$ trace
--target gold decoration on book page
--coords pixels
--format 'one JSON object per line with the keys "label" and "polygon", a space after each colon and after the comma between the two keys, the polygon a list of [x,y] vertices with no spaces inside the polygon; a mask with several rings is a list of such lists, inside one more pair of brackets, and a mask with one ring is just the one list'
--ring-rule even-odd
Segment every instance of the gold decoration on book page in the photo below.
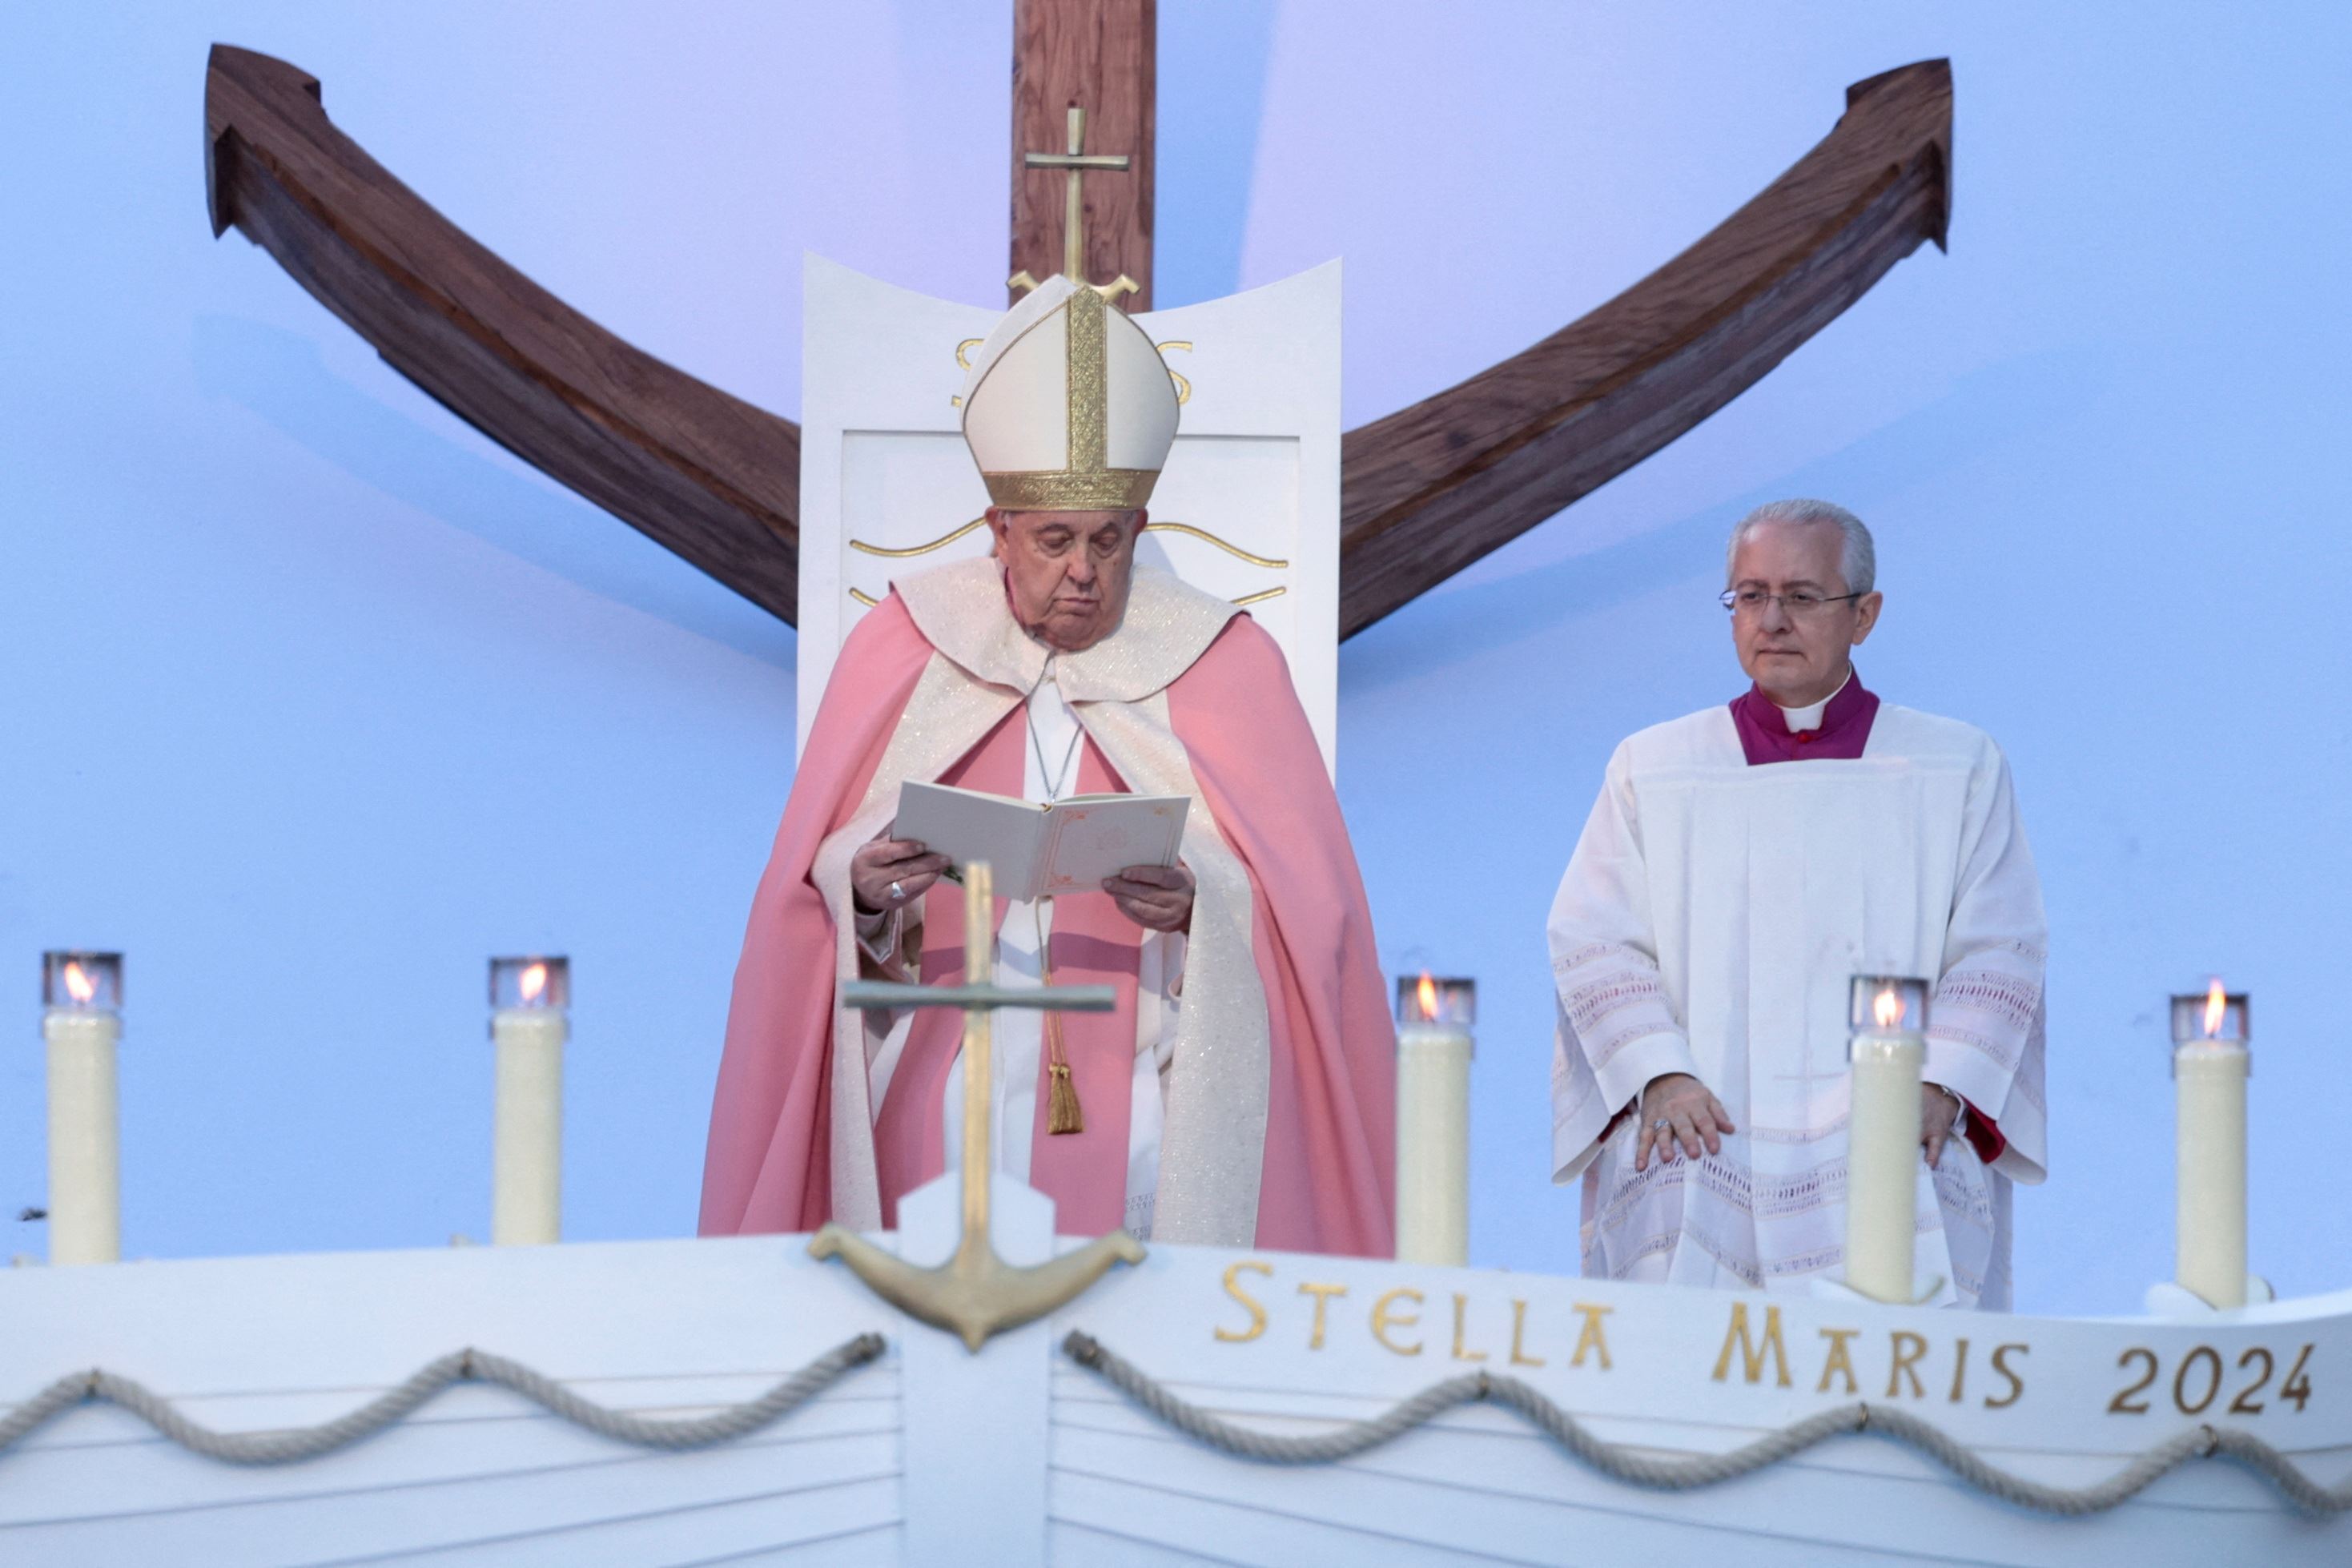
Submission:
{"label": "gold decoration on book page", "polygon": [[1117,1262],[1140,1263],[1146,1249],[1124,1228],[1036,1266],[1020,1268],[1003,1262],[994,1249],[990,1231],[992,1026],[992,1009],[1014,1005],[1048,1011],[1114,1011],[1117,993],[1108,985],[1012,988],[992,984],[993,905],[992,875],[988,863],[975,860],[961,867],[965,898],[965,978],[961,987],[858,982],[843,986],[844,1004],[856,1010],[894,1010],[901,1007],[959,1006],[965,1012],[961,1240],[950,1260],[933,1268],[918,1268],[838,1225],[827,1224],[810,1243],[810,1254],[820,1259],[839,1257],[871,1289],[910,1317],[959,1335],[975,1354],[992,1336],[1046,1316],[1082,1294]]}

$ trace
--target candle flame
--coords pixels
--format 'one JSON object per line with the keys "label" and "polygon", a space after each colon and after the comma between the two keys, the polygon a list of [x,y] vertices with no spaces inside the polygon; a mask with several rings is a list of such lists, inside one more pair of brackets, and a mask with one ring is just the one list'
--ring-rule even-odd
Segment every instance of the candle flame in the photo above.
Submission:
{"label": "candle flame", "polygon": [[548,979],[548,968],[544,963],[535,962],[527,967],[520,976],[519,986],[521,1000],[526,1003],[536,1002],[546,989]]}
{"label": "candle flame", "polygon": [[1903,1000],[1898,991],[1894,986],[1886,986],[1879,992],[1874,1002],[1874,1016],[1878,1026],[1883,1029],[1890,1029],[1900,1024],[1905,1011]]}
{"label": "candle flame", "polygon": [[2204,1034],[2207,1038],[2217,1038],[2227,1012],[2227,998],[2221,981],[2216,976],[2210,984],[2207,996],[2203,1021]]}
{"label": "candle flame", "polygon": [[1439,1016],[1439,997],[1437,988],[1431,974],[1425,970],[1419,981],[1416,993],[1421,1019],[1433,1023]]}
{"label": "candle flame", "polygon": [[96,984],[78,961],[69,961],[64,967],[62,978],[67,990],[76,1004],[87,1005],[94,999],[97,990]]}

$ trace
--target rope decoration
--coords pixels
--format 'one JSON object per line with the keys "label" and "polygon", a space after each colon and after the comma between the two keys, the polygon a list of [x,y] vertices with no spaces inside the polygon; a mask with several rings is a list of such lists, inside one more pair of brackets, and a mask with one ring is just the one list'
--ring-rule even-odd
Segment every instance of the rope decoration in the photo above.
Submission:
{"label": "rope decoration", "polygon": [[1373,1417],[1308,1436],[1269,1434],[1237,1425],[1180,1398],[1161,1384],[1083,1332],[1074,1331],[1062,1342],[1065,1352],[1166,1426],[1237,1458],[1277,1465],[1328,1464],[1375,1449],[1458,1405],[1486,1402],[1510,1408],[1589,1468],[1619,1481],[1650,1489],[1678,1491],[1707,1487],[1757,1472],[1839,1436],[1872,1433],[1910,1447],[1986,1495],[2028,1509],[2062,1517],[2081,1517],[2114,1509],[2178,1467],[2198,1458],[2227,1457],[2263,1477],[2295,1507],[2313,1515],[2352,1511],[2352,1478],[2333,1488],[2320,1487],[2278,1449],[2248,1433],[2200,1425],[2148,1449],[2105,1480],[2083,1488],[2055,1487],[1997,1468],[1936,1426],[1900,1408],[1859,1403],[1816,1414],[1725,1454],[1666,1458],[1597,1437],[1559,1405],[1526,1382],[1481,1371],[1437,1383]]}
{"label": "rope decoration", "polygon": [[740,1438],[770,1425],[856,1369],[878,1358],[887,1346],[882,1336],[869,1332],[854,1337],[812,1362],[753,1400],[698,1417],[651,1418],[598,1405],[521,1363],[470,1348],[438,1358],[373,1401],[332,1420],[313,1426],[236,1433],[218,1432],[183,1415],[169,1400],[134,1380],[98,1369],[64,1377],[0,1417],[0,1453],[86,1400],[111,1403],[143,1420],[167,1439],[196,1454],[231,1464],[260,1466],[296,1463],[336,1451],[403,1420],[446,1388],[460,1382],[483,1382],[507,1387],[566,1422],[620,1442],[672,1451],[697,1448]]}

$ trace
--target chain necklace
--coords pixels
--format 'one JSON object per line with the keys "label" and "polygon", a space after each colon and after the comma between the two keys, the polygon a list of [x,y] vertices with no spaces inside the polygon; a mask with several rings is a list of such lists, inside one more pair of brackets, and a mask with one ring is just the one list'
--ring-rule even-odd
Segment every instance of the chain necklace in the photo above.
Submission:
{"label": "chain necklace", "polygon": [[1054,769],[1047,760],[1032,704],[1035,696],[1054,672],[1054,658],[1049,656],[1038,678],[1024,699],[1024,720],[1048,802],[1059,800],[1084,733],[1083,727],[1074,724],[1072,737],[1059,770]]}

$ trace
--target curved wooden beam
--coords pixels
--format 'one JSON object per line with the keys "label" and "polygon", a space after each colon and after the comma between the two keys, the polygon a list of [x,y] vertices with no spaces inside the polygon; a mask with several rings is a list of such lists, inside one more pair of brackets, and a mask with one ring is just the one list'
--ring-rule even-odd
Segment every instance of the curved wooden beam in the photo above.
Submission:
{"label": "curved wooden beam", "polygon": [[[1611,302],[1492,370],[1344,437],[1341,636],[1359,631],[1671,442],[1745,389],[1856,300],[1924,238],[1942,243],[1948,216],[1951,85],[1948,62],[1933,60],[1887,73],[1850,88],[1847,111],[1824,142],[1724,224]],[[551,296],[441,216],[327,121],[316,80],[282,60],[216,44],[207,76],[207,190],[215,234],[236,226],[404,374],[477,428],[789,623],[796,616],[798,427],[643,353]]]}
{"label": "curved wooden beam", "polygon": [[450,223],[330,123],[316,79],[281,60],[218,44],[210,53],[206,89],[207,195],[215,236],[236,226],[408,378],[494,440],[789,623],[796,616],[798,427],[643,353],[551,295]]}
{"label": "curved wooden beam", "polygon": [[1952,88],[1948,61],[1934,59],[1890,71],[1850,87],[1845,113],[1824,141],[1733,216],[1656,272],[1549,338],[1447,391],[1349,433],[1343,440],[1340,636],[1350,637],[1669,444],[1738,395],[1859,298],[1924,239],[1943,246],[1949,215]]}

